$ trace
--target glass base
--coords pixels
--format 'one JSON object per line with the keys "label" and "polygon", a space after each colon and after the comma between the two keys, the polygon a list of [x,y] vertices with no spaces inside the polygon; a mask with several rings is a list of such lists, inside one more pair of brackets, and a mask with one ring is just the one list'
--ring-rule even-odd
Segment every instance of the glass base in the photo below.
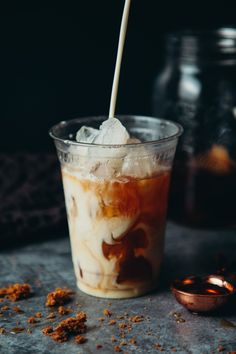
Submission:
{"label": "glass base", "polygon": [[156,289],[157,288],[157,284],[155,281],[155,285],[151,284],[146,284],[145,286],[139,287],[134,287],[125,289],[96,289],[91,287],[86,284],[81,282],[82,281],[77,281],[77,287],[83,292],[89,295],[101,298],[114,299],[125,299],[137,297],[144,295]]}

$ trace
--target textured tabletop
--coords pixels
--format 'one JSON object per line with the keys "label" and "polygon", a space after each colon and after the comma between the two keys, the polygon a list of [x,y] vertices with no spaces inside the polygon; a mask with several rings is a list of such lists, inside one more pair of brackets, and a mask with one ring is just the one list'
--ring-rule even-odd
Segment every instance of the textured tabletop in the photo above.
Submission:
{"label": "textured tabletop", "polygon": [[[87,343],[81,344],[76,344],[73,339],[63,344],[57,343],[42,334],[41,329],[47,325],[57,323],[64,317],[58,314],[51,324],[46,318],[49,312],[44,306],[46,294],[56,287],[69,287],[76,290],[68,238],[50,240],[0,252],[0,286],[18,282],[26,282],[32,285],[34,293],[31,298],[14,303],[6,301],[0,304],[0,307],[8,305],[11,309],[1,312],[0,327],[5,327],[6,333],[0,335],[0,354],[43,354],[115,353],[115,346],[119,346],[123,353],[156,353],[160,351],[167,353],[199,353],[236,352],[236,300],[219,312],[212,315],[202,316],[191,314],[179,305],[170,293],[169,284],[174,278],[188,274],[213,272],[217,266],[217,254],[221,252],[235,260],[236,240],[236,231],[205,231],[193,230],[169,224],[167,228],[165,260],[161,277],[161,285],[158,291],[152,294],[135,299],[123,300],[104,300],[88,296],[78,291],[69,305],[74,311],[82,310],[86,312],[88,317]],[[43,316],[36,324],[27,324],[28,317],[32,316],[38,311],[42,312]],[[142,322],[132,323],[128,318],[137,315],[144,315]],[[14,327],[26,328],[23,332],[17,334],[11,333]],[[13,311],[12,307],[18,305],[25,312],[20,314]],[[111,313],[111,317],[107,318],[102,312],[107,308]],[[117,321],[112,325],[108,325],[111,319]],[[99,321],[99,317],[104,317],[105,321]]]}

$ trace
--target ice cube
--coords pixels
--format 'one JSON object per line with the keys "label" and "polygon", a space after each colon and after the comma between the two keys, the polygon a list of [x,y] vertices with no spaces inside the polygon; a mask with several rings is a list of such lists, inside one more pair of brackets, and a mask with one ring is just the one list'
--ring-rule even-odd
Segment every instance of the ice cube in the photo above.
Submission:
{"label": "ice cube", "polygon": [[130,149],[128,153],[126,155],[123,162],[122,169],[122,175],[142,178],[150,176],[158,169],[158,157],[155,153],[144,147],[140,146],[139,147]]}
{"label": "ice cube", "polygon": [[82,126],[80,130],[77,132],[76,136],[76,140],[77,142],[86,143],[93,143],[98,135],[99,134],[99,130],[97,129],[91,128],[93,127]]}
{"label": "ice cube", "polygon": [[110,118],[108,119],[102,123],[99,129],[99,133],[95,139],[94,143],[100,144],[115,145],[126,144],[129,138],[129,134],[126,129],[122,124],[117,118]]}

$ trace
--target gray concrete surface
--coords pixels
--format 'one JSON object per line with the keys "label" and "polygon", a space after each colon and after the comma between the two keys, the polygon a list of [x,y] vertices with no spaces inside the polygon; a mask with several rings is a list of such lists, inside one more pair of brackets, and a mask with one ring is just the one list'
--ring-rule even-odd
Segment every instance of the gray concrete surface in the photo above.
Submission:
{"label": "gray concrete surface", "polygon": [[[0,325],[6,329],[6,334],[0,334],[0,354],[74,354],[115,353],[114,346],[120,344],[119,329],[118,323],[127,322],[119,319],[113,327],[108,325],[108,319],[101,323],[96,319],[103,316],[103,308],[109,308],[114,319],[127,312],[130,316],[144,314],[144,321],[134,324],[131,332],[125,331],[126,337],[122,340],[129,344],[122,346],[123,353],[156,353],[160,351],[172,354],[175,350],[179,353],[216,353],[220,350],[225,353],[236,351],[236,320],[236,299],[218,313],[203,316],[195,315],[188,312],[177,303],[170,292],[169,287],[172,280],[182,275],[213,272],[217,268],[216,256],[221,251],[232,260],[236,258],[236,231],[200,231],[169,224],[167,228],[165,259],[161,276],[161,286],[155,293],[135,299],[125,300],[106,300],[94,298],[77,291],[73,301],[69,305],[75,310],[81,309],[88,314],[88,330],[87,335],[88,341],[82,345],[75,344],[73,339],[63,344],[56,343],[49,338],[42,335],[41,330],[49,322],[45,318],[49,311],[44,306],[46,293],[56,287],[67,286],[76,290],[68,238],[46,241],[25,246],[16,249],[0,250],[0,286],[18,282],[26,282],[32,285],[35,294],[29,299],[20,301],[16,304],[24,310],[24,314],[18,314],[11,310],[5,311],[0,320]],[[37,324],[29,325],[26,319],[41,310],[43,317]],[[12,334],[11,329],[16,326],[27,328],[24,332],[17,334]],[[179,313],[183,321],[179,323],[174,316],[175,312]],[[138,344],[132,346],[129,342],[130,338],[135,338]],[[119,340],[113,344],[111,338],[112,334]],[[58,314],[53,323],[57,323],[61,319]],[[231,327],[225,325],[224,319],[230,321]],[[102,344],[101,350],[96,348],[97,344]],[[26,332],[29,327],[33,333]],[[7,304],[0,303],[0,307]],[[156,343],[161,346],[155,348]],[[12,308],[12,303],[7,303]]]}

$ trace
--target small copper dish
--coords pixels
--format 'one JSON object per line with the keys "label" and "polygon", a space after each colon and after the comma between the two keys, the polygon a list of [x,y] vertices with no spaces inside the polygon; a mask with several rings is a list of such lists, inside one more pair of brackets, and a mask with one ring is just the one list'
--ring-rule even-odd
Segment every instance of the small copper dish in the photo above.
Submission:
{"label": "small copper dish", "polygon": [[197,277],[193,276],[174,281],[171,287],[172,292],[179,303],[185,307],[190,311],[198,313],[203,312],[209,312],[217,309],[226,303],[232,295],[236,293],[236,286],[232,283],[233,281],[226,279],[226,277],[219,275],[211,275],[203,277]]}

